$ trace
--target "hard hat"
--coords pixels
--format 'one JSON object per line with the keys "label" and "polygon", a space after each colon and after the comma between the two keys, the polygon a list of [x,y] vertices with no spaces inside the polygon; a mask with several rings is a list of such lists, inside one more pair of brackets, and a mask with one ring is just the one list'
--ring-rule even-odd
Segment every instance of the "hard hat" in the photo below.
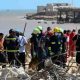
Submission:
{"label": "hard hat", "polygon": [[58,32],[59,30],[58,26],[57,28],[56,26],[53,30],[53,32]]}
{"label": "hard hat", "polygon": [[37,28],[36,27],[33,31],[33,34],[39,34],[40,32],[41,31]]}
{"label": "hard hat", "polygon": [[39,26],[35,27],[38,28],[40,30],[44,29],[41,27],[43,26]]}
{"label": "hard hat", "polygon": [[14,29],[10,29],[9,32],[10,33],[15,32],[15,30]]}

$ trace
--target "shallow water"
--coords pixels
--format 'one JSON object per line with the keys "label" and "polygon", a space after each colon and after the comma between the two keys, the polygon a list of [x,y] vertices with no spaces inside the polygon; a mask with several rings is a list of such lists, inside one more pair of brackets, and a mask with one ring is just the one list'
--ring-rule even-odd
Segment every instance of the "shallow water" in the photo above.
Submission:
{"label": "shallow water", "polygon": [[[44,32],[48,26],[49,28],[49,26],[53,28],[54,27],[58,26],[63,28],[64,29],[72,29],[70,30],[75,29],[76,29],[76,30],[80,28],[80,24],[78,23],[79,24],[72,23],[58,24],[54,23],[53,25],[52,22],[53,21],[49,21],[37,20],[27,20],[24,18],[25,14],[21,14],[17,15],[19,14],[12,15],[14,14],[10,14],[6,15],[6,12],[4,15],[0,14],[0,32],[3,32],[5,35],[8,34],[9,29],[11,28],[15,29],[19,31],[22,31],[23,32],[25,24],[26,21],[27,23],[26,30],[25,31],[25,35],[27,39],[30,37],[34,27],[38,25],[44,26],[43,27]],[[40,21],[42,23],[37,23]],[[45,23],[46,22],[48,23]]]}

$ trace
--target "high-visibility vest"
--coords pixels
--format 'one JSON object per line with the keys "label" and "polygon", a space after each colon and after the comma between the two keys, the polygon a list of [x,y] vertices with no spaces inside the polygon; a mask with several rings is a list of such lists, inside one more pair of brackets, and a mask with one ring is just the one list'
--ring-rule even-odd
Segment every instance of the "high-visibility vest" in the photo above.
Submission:
{"label": "high-visibility vest", "polygon": [[58,42],[58,44],[61,44],[61,42]]}
{"label": "high-visibility vest", "polygon": [[0,52],[5,52],[3,51],[10,52],[19,52],[19,50],[0,50]]}
{"label": "high-visibility vest", "polygon": [[51,44],[56,44],[56,42],[51,42]]}
{"label": "high-visibility vest", "polygon": [[5,38],[5,40],[10,40],[15,41],[17,39],[15,38]]}
{"label": "high-visibility vest", "polygon": [[47,47],[49,48],[47,49],[51,51],[51,47]]}

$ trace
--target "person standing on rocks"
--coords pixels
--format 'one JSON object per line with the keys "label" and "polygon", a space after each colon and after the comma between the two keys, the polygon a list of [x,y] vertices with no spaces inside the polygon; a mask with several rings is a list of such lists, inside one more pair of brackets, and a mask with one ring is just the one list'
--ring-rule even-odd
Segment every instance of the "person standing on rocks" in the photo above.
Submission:
{"label": "person standing on rocks", "polygon": [[17,36],[16,35],[15,30],[11,29],[9,31],[9,36],[5,37],[4,40],[4,48],[6,51],[8,56],[8,60],[9,64],[14,65],[18,66],[17,65],[17,58],[16,60],[17,56],[16,56],[19,50],[18,45],[19,45]]}

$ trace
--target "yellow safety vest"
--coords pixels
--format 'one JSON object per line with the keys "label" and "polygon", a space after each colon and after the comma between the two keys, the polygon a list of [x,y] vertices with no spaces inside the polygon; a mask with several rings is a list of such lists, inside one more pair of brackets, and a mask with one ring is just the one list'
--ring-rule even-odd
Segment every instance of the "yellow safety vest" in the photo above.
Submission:
{"label": "yellow safety vest", "polygon": [[0,52],[5,52],[3,51],[10,52],[18,52],[20,50],[0,50]]}
{"label": "yellow safety vest", "polygon": [[6,40],[10,40],[15,41],[17,39],[15,38],[5,38]]}
{"label": "yellow safety vest", "polygon": [[48,47],[48,50],[51,50],[51,47]]}
{"label": "yellow safety vest", "polygon": [[61,44],[61,42],[58,42],[58,44]]}
{"label": "yellow safety vest", "polygon": [[55,42],[51,42],[51,44],[55,44]]}

